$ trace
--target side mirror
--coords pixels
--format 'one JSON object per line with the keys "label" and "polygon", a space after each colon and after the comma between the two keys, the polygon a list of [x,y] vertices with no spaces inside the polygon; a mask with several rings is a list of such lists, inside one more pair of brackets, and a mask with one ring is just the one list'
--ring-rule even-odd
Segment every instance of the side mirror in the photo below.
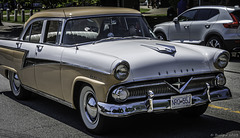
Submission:
{"label": "side mirror", "polygon": [[178,17],[175,17],[173,20],[174,23],[177,23],[178,21]]}

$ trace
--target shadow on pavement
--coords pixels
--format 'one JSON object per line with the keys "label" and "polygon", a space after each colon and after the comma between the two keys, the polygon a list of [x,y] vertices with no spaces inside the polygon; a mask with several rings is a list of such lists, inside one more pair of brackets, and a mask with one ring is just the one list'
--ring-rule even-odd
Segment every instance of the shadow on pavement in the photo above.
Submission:
{"label": "shadow on pavement", "polygon": [[63,123],[67,125],[77,129],[91,136],[96,137],[172,137],[190,137],[188,138],[197,137],[202,137],[206,138],[210,137],[214,137],[218,135],[229,135],[238,137],[238,134],[235,134],[231,131],[240,131],[240,123],[232,121],[222,119],[218,118],[212,116],[204,115],[199,118],[186,118],[181,116],[174,112],[170,113],[156,114],[149,114],[137,115],[126,118],[118,118],[111,121],[112,125],[107,133],[101,136],[97,136],[92,134],[87,131],[81,119],[79,114],[74,110],[65,106],[43,97],[36,95],[33,96],[33,98],[27,101],[19,101],[14,98],[11,92],[1,92],[1,93],[14,100],[34,110],[46,115]]}

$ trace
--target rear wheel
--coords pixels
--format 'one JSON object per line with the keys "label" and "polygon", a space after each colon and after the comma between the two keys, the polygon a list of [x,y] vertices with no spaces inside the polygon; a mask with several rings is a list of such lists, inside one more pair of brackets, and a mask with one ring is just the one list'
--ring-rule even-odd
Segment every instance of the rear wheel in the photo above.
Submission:
{"label": "rear wheel", "polygon": [[25,90],[22,86],[17,73],[11,72],[10,71],[9,76],[10,86],[14,96],[18,99],[23,100],[30,98],[31,94],[31,92],[27,90]]}
{"label": "rear wheel", "polygon": [[106,121],[107,118],[101,115],[98,110],[96,96],[94,91],[90,86],[86,85],[84,86],[83,86],[80,94],[79,101],[79,108],[81,115],[83,121],[85,125],[88,129],[90,131],[96,133],[100,133],[104,132],[104,126],[105,126],[107,122]]}
{"label": "rear wheel", "polygon": [[181,115],[189,117],[198,117],[204,113],[207,109],[208,108],[208,104],[204,104],[204,105],[197,106],[184,109],[183,109],[179,111],[178,111]]}
{"label": "rear wheel", "polygon": [[222,41],[219,37],[215,36],[214,36],[210,38],[209,38],[206,43],[206,46],[217,48],[223,49],[224,47],[224,45]]}

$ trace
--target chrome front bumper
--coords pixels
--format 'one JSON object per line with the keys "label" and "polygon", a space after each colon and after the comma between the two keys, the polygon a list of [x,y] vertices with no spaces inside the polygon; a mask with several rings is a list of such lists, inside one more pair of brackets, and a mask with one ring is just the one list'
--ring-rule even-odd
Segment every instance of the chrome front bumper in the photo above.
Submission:
{"label": "chrome front bumper", "polygon": [[[156,99],[155,101],[151,92],[148,92],[148,99],[144,101],[137,102],[119,105],[115,104],[111,104],[100,102],[98,102],[98,109],[99,113],[105,116],[114,117],[122,117],[129,116],[134,114],[150,112],[159,112],[167,110],[172,110],[171,107],[171,98],[163,99]],[[192,106],[196,106],[212,102],[213,101],[223,100],[228,99],[232,97],[231,94],[230,90],[228,88],[224,88],[220,90],[210,91],[209,87],[201,94],[192,95]]]}

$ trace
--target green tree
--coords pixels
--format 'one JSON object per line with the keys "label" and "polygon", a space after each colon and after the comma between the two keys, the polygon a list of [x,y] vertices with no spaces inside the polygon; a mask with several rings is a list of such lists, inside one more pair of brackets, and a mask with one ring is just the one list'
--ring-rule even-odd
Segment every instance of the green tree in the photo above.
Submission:
{"label": "green tree", "polygon": [[169,0],[169,4],[175,9],[177,9],[177,5],[180,0]]}

